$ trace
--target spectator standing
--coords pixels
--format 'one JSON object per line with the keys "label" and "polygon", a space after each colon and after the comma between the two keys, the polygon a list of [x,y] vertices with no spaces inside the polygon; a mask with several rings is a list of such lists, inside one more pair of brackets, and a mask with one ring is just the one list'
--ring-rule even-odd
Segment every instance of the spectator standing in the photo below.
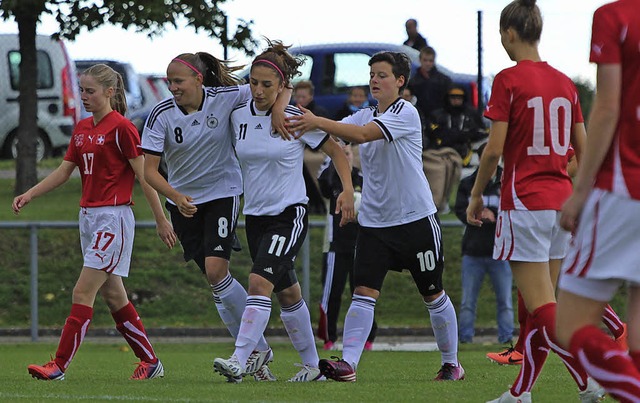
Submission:
{"label": "spectator standing", "polygon": [[159,236],[169,248],[174,247],[176,236],[171,225],[165,216],[157,193],[144,180],[143,158],[138,132],[134,125],[123,116],[127,109],[122,77],[108,65],[96,64],[83,71],[79,79],[83,104],[91,116],[80,121],[74,130],[69,147],[60,166],[39,183],[14,199],[12,207],[16,214],[33,199],[64,184],[75,169],[79,168],[82,184],[79,219],[81,249],[83,254],[83,266],[73,291],[71,311],[64,324],[55,357],[43,365],[28,365],[28,372],[35,378],[43,380],[63,380],[67,369],[82,343],[93,316],[95,299],[99,291],[107,305],[116,324],[116,328],[122,335],[140,361],[131,378],[137,380],[164,377],[164,369],[149,340],[142,322],[135,308],[128,298],[122,278],[129,275],[135,228],[135,220],[131,207],[133,203],[132,196],[135,177],[139,181],[155,218]]}
{"label": "spectator standing", "polygon": [[336,116],[336,120],[340,120],[358,111],[358,110],[369,106],[369,102],[367,93],[367,89],[364,87],[353,87],[350,91],[348,98],[345,104],[337,111]]}
{"label": "spectator standing", "polygon": [[418,23],[416,19],[411,18],[405,22],[405,26],[407,35],[407,39],[403,43],[403,44],[412,48],[419,51],[428,45],[427,41],[418,31]]}
{"label": "spectator standing", "polygon": [[[340,227],[341,213],[336,213],[337,198],[342,192],[341,181],[333,163],[329,163],[319,176],[320,189],[323,196],[329,200],[329,210],[331,214],[331,220],[327,229],[329,241],[329,251],[323,257],[322,281],[323,287],[322,299],[320,305],[320,317],[317,335],[324,341],[324,350],[332,350],[337,339],[337,325],[342,299],[342,295],[348,279],[352,295],[354,290],[353,273],[356,240],[359,228],[358,222],[353,222]],[[361,194],[363,182],[362,174],[358,168],[353,166],[353,154],[351,145],[344,145],[343,149],[350,163],[352,181],[358,200]],[[371,350],[375,337],[377,326],[375,319],[365,345],[364,350]]]}
{"label": "spectator standing", "polygon": [[[310,214],[327,214],[326,207],[322,196],[319,191],[317,179],[323,161],[325,157],[323,153],[314,151],[307,147],[304,154],[303,172],[307,194],[309,198],[308,207]],[[314,95],[315,91],[313,83],[307,80],[301,80],[294,85],[293,92],[293,100],[296,105],[300,105],[314,111],[324,117],[331,117],[327,109],[317,104],[314,100]]]}
{"label": "spectator standing", "polygon": [[[511,343],[514,329],[514,324],[512,294],[512,276],[508,261],[494,260],[492,256],[493,252],[494,238],[499,207],[502,168],[498,166],[494,172],[483,193],[484,207],[481,217],[483,225],[479,227],[469,225],[466,220],[466,210],[473,185],[478,172],[477,170],[460,182],[455,203],[455,214],[466,225],[462,240],[462,264],[461,268],[462,300],[459,315],[459,338],[462,343],[469,343],[473,342],[478,297],[485,275],[489,275],[496,298],[496,318],[498,326],[498,342],[503,344]],[[477,150],[480,157],[484,148],[484,144]]]}
{"label": "spectator standing", "polygon": [[[640,0],[620,0],[602,6],[596,10],[593,17],[590,60],[597,64],[597,81],[595,98],[590,116],[585,157],[586,163],[580,163],[573,193],[562,209],[561,224],[567,231],[575,231],[575,239],[565,260],[559,286],[557,325],[560,344],[571,351],[616,400],[635,403],[640,400],[640,282],[638,266],[638,252],[640,245],[637,229],[640,224],[640,189],[638,182],[640,167],[640,153],[638,148],[640,91]],[[612,340],[597,327],[600,318],[608,303],[624,285],[628,285],[627,311],[629,327],[628,351]]]}
{"label": "spectator standing", "polygon": [[429,314],[436,341],[441,354],[441,366],[435,381],[454,381],[464,379],[464,370],[458,361],[457,319],[454,306],[443,288],[442,279],[444,260],[441,230],[430,190],[421,165],[421,129],[418,113],[412,105],[400,97],[411,71],[410,62],[406,54],[399,52],[378,52],[369,59],[370,72],[369,79],[371,92],[378,103],[376,107],[365,108],[338,122],[313,115],[310,111],[303,109],[304,115],[289,117],[289,129],[303,133],[318,128],[351,143],[360,144],[360,155],[364,180],[361,206],[358,217],[360,230],[356,243],[356,257],[354,265],[354,281],[355,289],[346,319],[343,334],[343,358],[335,361],[324,359],[320,361],[320,370],[329,378],[344,382],[355,382],[358,363],[373,323],[375,306],[388,270],[409,270]]}
{"label": "spectator standing", "polygon": [[429,117],[428,130],[429,141],[428,146],[423,155],[424,170],[430,184],[434,197],[434,201],[440,213],[448,213],[451,193],[460,180],[462,167],[468,163],[471,157],[471,149],[472,143],[486,138],[488,134],[482,118],[479,113],[465,102],[465,91],[460,87],[454,86],[448,91],[443,107],[433,111]]}
{"label": "spectator standing", "polygon": [[444,107],[445,96],[452,83],[451,78],[437,69],[436,62],[436,51],[431,47],[427,46],[420,50],[420,67],[414,77],[409,81],[408,86],[417,98],[417,103],[416,107],[421,110],[424,116],[428,118],[434,110]]}
{"label": "spectator standing", "polygon": [[[422,113],[421,110],[416,108],[417,113],[418,112],[421,124],[422,138],[422,149],[425,150],[428,148],[429,142],[428,134],[429,134],[427,126],[428,122],[426,118]],[[401,95],[403,99],[411,103],[415,108],[417,103],[417,98],[409,87],[405,87]]]}

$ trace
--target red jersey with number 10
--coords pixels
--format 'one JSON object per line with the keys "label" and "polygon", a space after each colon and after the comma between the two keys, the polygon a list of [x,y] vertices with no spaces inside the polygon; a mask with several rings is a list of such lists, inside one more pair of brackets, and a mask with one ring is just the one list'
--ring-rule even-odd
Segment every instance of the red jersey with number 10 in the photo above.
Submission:
{"label": "red jersey with number 10", "polygon": [[77,165],[81,174],[82,186],[81,207],[92,207],[126,205],[132,204],[132,194],[135,178],[135,174],[128,160],[142,155],[139,136],[135,127],[131,122],[116,111],[112,111],[94,126],[93,117],[81,120],[76,126],[64,159]]}
{"label": "red jersey with number 10", "polygon": [[572,182],[566,171],[567,155],[570,145],[570,137],[574,124],[584,122],[576,88],[572,81],[562,73],[543,62],[521,61],[515,66],[501,71],[494,79],[491,98],[486,108],[484,115],[493,121],[508,122],[508,129],[503,151],[504,165],[501,194],[501,210],[559,210],[572,191]]}
{"label": "red jersey with number 10", "polygon": [[590,61],[600,64],[621,64],[622,74],[620,106],[620,117],[612,143],[596,177],[595,187],[616,193],[625,197],[640,199],[640,0],[621,0],[600,7],[594,14],[592,30]]}

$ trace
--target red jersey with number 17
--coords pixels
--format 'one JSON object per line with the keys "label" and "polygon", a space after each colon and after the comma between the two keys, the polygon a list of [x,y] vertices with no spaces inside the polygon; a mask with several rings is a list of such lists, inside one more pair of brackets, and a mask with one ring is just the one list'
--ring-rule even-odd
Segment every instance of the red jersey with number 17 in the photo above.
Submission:
{"label": "red jersey with number 17", "polygon": [[621,64],[622,75],[620,105],[620,116],[612,143],[596,177],[595,187],[607,190],[626,197],[640,200],[640,0],[620,0],[600,7],[594,14],[592,30],[590,61],[600,64]]}
{"label": "red jersey with number 17", "polygon": [[81,120],[76,126],[64,159],[77,165],[81,174],[82,186],[81,207],[92,207],[126,205],[132,204],[132,194],[135,178],[135,174],[128,160],[142,155],[139,136],[135,127],[131,122],[116,111],[112,111],[103,118],[98,124],[94,125],[92,117]]}
{"label": "red jersey with number 17", "polygon": [[490,101],[487,105],[484,115],[493,121],[509,122],[503,152],[504,165],[501,194],[501,210],[559,210],[572,191],[572,182],[566,170],[568,152],[573,125],[584,121],[578,98],[578,93],[572,81],[565,75],[544,62],[535,62],[526,60],[520,62],[515,66],[501,71],[494,79]]}

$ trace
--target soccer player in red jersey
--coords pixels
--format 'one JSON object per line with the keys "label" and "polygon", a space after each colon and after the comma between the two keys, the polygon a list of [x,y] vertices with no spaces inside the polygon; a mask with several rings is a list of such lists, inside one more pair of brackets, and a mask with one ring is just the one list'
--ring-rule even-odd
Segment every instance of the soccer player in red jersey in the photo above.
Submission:
{"label": "soccer player in red jersey", "polygon": [[585,139],[585,130],[576,88],[568,77],[541,60],[538,49],[542,28],[542,16],[534,0],[514,0],[502,10],[500,21],[501,42],[508,55],[517,64],[500,72],[494,79],[491,98],[484,115],[492,121],[489,139],[482,157],[467,211],[467,219],[470,224],[481,225],[482,193],[498,163],[501,155],[504,159],[500,210],[497,223],[493,258],[501,260],[508,260],[516,283],[530,315],[527,324],[523,361],[519,374],[511,388],[494,402],[531,401],[531,390],[541,370],[550,349],[557,353],[569,370],[579,387],[582,401],[596,401],[604,393],[571,355],[555,344],[555,297],[554,282],[565,254],[571,234],[558,226],[561,206],[571,193],[572,183],[566,170],[568,148],[573,145],[579,162]]}
{"label": "soccer player in red jersey", "polygon": [[143,157],[138,134],[134,125],[123,116],[127,109],[122,76],[104,64],[96,64],[83,72],[80,78],[81,98],[86,110],[93,115],[79,122],[74,131],[67,153],[59,167],[38,184],[13,200],[12,208],[16,214],[33,199],[54,189],[66,182],[75,169],[79,168],[82,184],[79,219],[80,235],[84,261],[82,270],[73,291],[71,312],[64,325],[55,358],[43,365],[29,365],[28,371],[35,378],[45,380],[63,380],[67,369],[81,344],[92,319],[95,298],[99,291],[109,308],[118,329],[140,361],[130,379],[148,379],[164,376],[164,367],[156,355],[136,310],[128,298],[121,277],[128,277],[134,236],[135,222],[131,207],[134,181],[137,177],[153,212],[160,238],[170,249],[175,244],[176,236],[170,223],[165,216],[157,194],[143,179]]}
{"label": "soccer player in red jersey", "polygon": [[[623,402],[640,401],[640,272],[638,268],[638,252],[640,245],[636,230],[640,224],[640,142],[638,138],[640,134],[640,0],[620,0],[605,5],[596,10],[593,18],[590,61],[597,64],[597,88],[589,123],[588,138],[584,156],[588,163],[580,164],[573,193],[562,209],[561,224],[566,230],[575,231],[575,237],[564,263],[559,285],[558,308],[558,341],[573,353],[593,378],[600,382],[613,397]],[[597,327],[599,318],[619,288],[628,283],[628,352],[613,341]]]}

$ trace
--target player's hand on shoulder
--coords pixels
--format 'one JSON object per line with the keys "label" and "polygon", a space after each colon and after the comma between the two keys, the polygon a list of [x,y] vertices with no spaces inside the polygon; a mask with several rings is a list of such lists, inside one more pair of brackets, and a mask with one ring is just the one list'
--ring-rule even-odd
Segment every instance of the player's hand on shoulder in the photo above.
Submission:
{"label": "player's hand on shoulder", "polygon": [[316,129],[318,127],[315,120],[318,117],[309,110],[305,108],[298,104],[297,107],[304,113],[301,115],[296,115],[290,116],[286,118],[286,126],[289,131],[295,138],[299,138],[305,133],[312,130]]}
{"label": "player's hand on shoulder", "polygon": [[283,140],[288,141],[293,138],[293,134],[289,132],[286,126],[286,117],[283,111],[275,110],[275,108],[272,112],[271,122],[273,131],[278,133]]}

